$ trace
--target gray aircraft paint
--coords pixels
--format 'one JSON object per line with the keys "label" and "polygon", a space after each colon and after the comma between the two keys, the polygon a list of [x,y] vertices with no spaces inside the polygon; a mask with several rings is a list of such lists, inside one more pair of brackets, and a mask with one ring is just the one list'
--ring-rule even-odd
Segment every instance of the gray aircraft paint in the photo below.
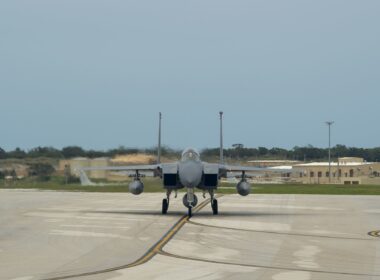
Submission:
{"label": "gray aircraft paint", "polygon": [[178,172],[179,178],[181,185],[185,187],[192,188],[199,187],[202,180],[203,170],[203,166],[200,160],[200,155],[195,149],[189,148],[183,151],[182,155],[181,160],[178,164]]}

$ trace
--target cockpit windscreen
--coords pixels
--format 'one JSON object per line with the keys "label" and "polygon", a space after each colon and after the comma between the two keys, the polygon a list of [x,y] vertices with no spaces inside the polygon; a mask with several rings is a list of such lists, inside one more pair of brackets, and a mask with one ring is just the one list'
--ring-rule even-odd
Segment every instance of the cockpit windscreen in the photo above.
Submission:
{"label": "cockpit windscreen", "polygon": [[186,149],[185,149],[182,154],[182,160],[200,160],[200,156],[198,152],[194,149],[190,148]]}

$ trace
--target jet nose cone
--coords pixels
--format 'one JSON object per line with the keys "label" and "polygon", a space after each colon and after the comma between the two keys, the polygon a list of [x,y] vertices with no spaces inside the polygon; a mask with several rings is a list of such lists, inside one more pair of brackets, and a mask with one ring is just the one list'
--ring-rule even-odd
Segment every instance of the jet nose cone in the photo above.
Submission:
{"label": "jet nose cone", "polygon": [[179,175],[181,184],[185,187],[189,187],[192,188],[196,187],[200,184],[202,177],[202,173],[203,169],[201,163],[195,162],[188,162],[180,164],[179,169]]}
{"label": "jet nose cone", "polygon": [[180,175],[180,180],[182,185],[186,187],[194,188],[195,187],[199,184],[199,181],[194,179],[192,176],[190,176],[182,175],[181,177]]}

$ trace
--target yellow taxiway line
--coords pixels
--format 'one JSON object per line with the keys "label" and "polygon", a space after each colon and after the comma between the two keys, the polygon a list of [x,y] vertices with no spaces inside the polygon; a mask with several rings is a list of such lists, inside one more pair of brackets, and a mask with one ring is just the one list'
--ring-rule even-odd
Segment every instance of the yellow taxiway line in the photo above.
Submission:
{"label": "yellow taxiway line", "polygon": [[[184,215],[156,244],[150,249],[148,251],[145,255],[136,261],[128,265],[126,268],[129,268],[144,264],[154,257],[156,254],[160,253],[163,248],[173,237],[189,220],[189,216],[185,215]],[[194,213],[198,212],[207,205],[210,201],[209,198],[201,203],[193,209]]]}
{"label": "yellow taxiway line", "polygon": [[[153,258],[153,257],[161,252],[163,248],[173,237],[189,220],[189,217],[185,214],[164,236],[139,259],[131,263],[121,266],[105,269],[101,270],[70,275],[47,278],[44,280],[58,280],[74,278],[96,275],[134,267],[144,264]],[[210,201],[210,199],[206,199],[201,203],[193,209],[194,213],[198,212],[207,205]]]}

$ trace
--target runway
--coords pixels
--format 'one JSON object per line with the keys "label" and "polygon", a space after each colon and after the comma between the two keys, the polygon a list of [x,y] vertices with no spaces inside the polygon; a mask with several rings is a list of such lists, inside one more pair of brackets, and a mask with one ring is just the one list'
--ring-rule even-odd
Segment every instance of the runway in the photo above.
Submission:
{"label": "runway", "polygon": [[262,279],[285,280],[331,279],[380,280],[380,196],[264,195],[252,195],[246,198],[235,195],[226,195],[219,198],[219,216],[213,216],[208,201],[201,198],[194,217],[188,219],[180,197],[171,200],[169,214],[165,216],[160,214],[161,204],[164,194],[144,194],[137,196],[127,194],[63,192],[24,190],[0,190],[0,279],[32,280],[37,279],[237,279]]}

